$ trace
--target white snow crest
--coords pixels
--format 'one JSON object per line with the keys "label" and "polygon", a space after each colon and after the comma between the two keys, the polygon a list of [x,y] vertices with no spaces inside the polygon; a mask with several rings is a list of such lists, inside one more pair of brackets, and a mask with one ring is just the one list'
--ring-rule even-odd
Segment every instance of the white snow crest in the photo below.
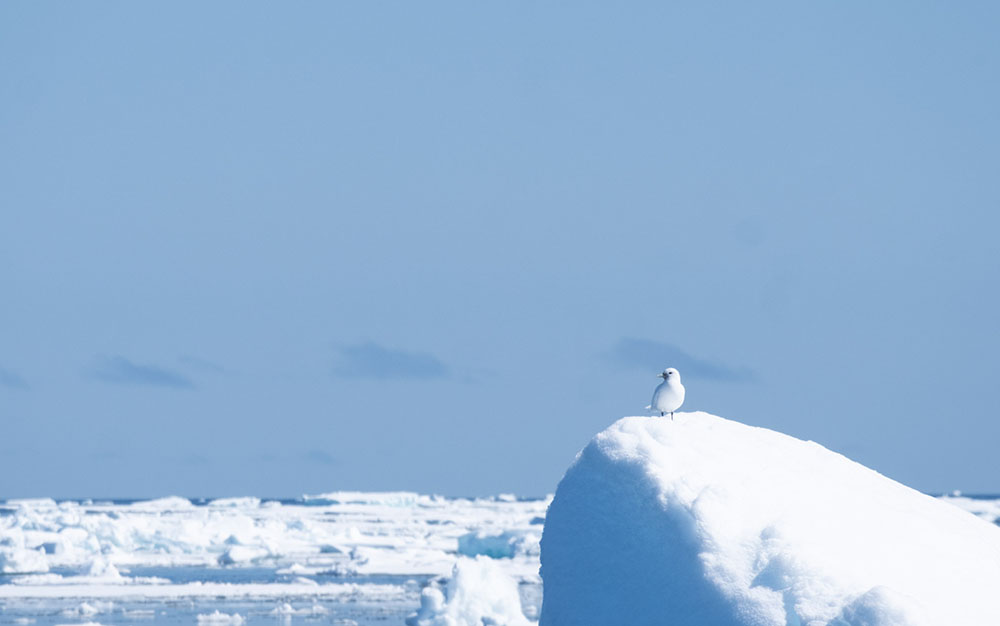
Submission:
{"label": "white snow crest", "polygon": [[508,575],[488,557],[479,556],[473,559],[462,558],[455,564],[452,576],[448,581],[443,592],[439,587],[432,585],[424,588],[421,595],[421,606],[419,611],[406,619],[407,626],[481,626],[485,624],[493,626],[528,626],[536,623],[528,620],[523,614],[516,581]]}
{"label": "white snow crest", "polygon": [[279,617],[286,618],[293,616],[307,616],[314,617],[328,614],[330,611],[315,601],[310,607],[302,607],[297,609],[291,604],[286,602],[274,608],[269,614]]}
{"label": "white snow crest", "polygon": [[198,624],[204,624],[208,626],[240,626],[245,622],[245,618],[238,613],[228,614],[216,610],[212,613],[208,614],[197,614],[197,620]]}
{"label": "white snow crest", "polygon": [[633,626],[670,623],[674,626],[910,626],[964,624],[1000,624],[1000,604],[992,600],[1000,585],[1000,529],[946,503],[914,491],[817,444],[701,413],[684,413],[673,422],[656,418],[624,418],[596,436],[566,473],[549,510],[541,544],[544,597],[541,620],[543,626],[627,623]]}

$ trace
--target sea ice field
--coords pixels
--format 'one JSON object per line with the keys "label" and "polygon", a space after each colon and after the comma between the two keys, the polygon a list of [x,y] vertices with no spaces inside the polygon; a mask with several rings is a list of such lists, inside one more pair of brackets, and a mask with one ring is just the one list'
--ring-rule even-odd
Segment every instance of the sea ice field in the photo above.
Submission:
{"label": "sea ice field", "polygon": [[[258,499],[253,497],[194,500],[178,497],[132,501],[24,499],[0,501],[0,623],[43,626],[62,624],[193,624],[215,626],[247,623],[402,624],[419,609],[423,588],[445,587],[458,560],[479,564],[488,558],[496,573],[515,582],[524,619],[537,620],[541,598],[538,544],[549,499],[521,499],[508,495],[477,499],[449,498],[411,493],[362,493],[340,492],[283,500]],[[995,524],[1000,518],[1000,496],[972,497],[952,495],[941,499]]]}
{"label": "sea ice field", "polygon": [[[812,620],[807,624],[925,624],[920,617],[894,617],[895,596],[876,583],[893,581],[927,561],[946,564],[955,534],[969,537],[975,557],[966,565],[994,567],[992,551],[1000,542],[1000,496],[940,496],[937,503],[815,444],[703,414],[679,414],[677,422],[627,418],[595,437],[567,473],[554,497],[531,499],[507,495],[484,498],[455,498],[404,492],[335,492],[289,499],[246,497],[210,499],[92,500],[0,499],[0,624],[40,625],[192,624],[202,626],[239,626],[246,623],[441,626],[581,623],[606,610],[617,623],[660,623],[656,606],[629,621],[626,613],[660,592],[618,606],[622,592],[661,580],[669,588],[691,584],[700,569],[714,575],[715,604],[770,607],[776,615],[751,624],[793,624],[782,615],[835,615],[852,588],[875,590],[844,618]],[[683,569],[681,552],[663,559],[659,550],[690,531],[700,533],[702,564]],[[857,563],[898,538],[905,553],[885,573]],[[647,565],[649,572],[627,585],[620,582]]]}
{"label": "sea ice field", "polygon": [[[165,624],[236,625],[244,623],[402,624],[424,604],[423,616],[433,612],[434,590],[449,586],[474,602],[484,584],[495,603],[499,588],[510,587],[505,601],[528,619],[536,620],[541,600],[538,546],[548,499],[522,499],[509,495],[471,499],[416,494],[340,492],[283,500],[250,497],[195,500],[178,497],[131,501],[25,499],[0,501],[0,623],[43,626],[62,624]],[[451,579],[461,561],[465,573]],[[410,623],[436,624],[414,616]]]}

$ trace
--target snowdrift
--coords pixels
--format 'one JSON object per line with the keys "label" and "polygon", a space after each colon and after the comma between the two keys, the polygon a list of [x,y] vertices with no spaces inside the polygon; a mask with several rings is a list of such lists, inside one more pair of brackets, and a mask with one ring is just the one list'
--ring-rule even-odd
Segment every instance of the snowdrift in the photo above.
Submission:
{"label": "snowdrift", "polygon": [[565,473],[548,512],[541,542],[541,572],[545,587],[540,626],[631,624],[669,624],[677,626],[946,626],[961,624],[1000,624],[1000,528],[962,510],[908,488],[819,445],[702,413],[683,413],[675,419],[625,417],[594,438]]}

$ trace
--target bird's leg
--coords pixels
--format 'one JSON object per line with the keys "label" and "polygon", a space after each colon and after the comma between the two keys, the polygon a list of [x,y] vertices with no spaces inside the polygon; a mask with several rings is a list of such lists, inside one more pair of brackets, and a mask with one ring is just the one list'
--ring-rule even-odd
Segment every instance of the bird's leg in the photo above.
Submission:
{"label": "bird's leg", "polygon": [[660,412],[661,417],[663,417],[666,413],[663,411]]}
{"label": "bird's leg", "polygon": [[670,412],[672,422],[674,419],[674,413],[672,412]]}

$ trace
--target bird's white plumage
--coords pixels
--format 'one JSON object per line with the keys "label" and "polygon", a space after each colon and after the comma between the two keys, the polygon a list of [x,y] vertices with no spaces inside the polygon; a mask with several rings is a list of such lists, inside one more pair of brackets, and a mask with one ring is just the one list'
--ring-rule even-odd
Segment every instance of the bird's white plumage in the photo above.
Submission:
{"label": "bird's white plumage", "polygon": [[675,368],[669,368],[659,375],[664,381],[658,386],[654,392],[651,404],[648,408],[656,411],[663,415],[668,413],[672,415],[683,404],[685,396],[685,389],[681,381],[680,373]]}

